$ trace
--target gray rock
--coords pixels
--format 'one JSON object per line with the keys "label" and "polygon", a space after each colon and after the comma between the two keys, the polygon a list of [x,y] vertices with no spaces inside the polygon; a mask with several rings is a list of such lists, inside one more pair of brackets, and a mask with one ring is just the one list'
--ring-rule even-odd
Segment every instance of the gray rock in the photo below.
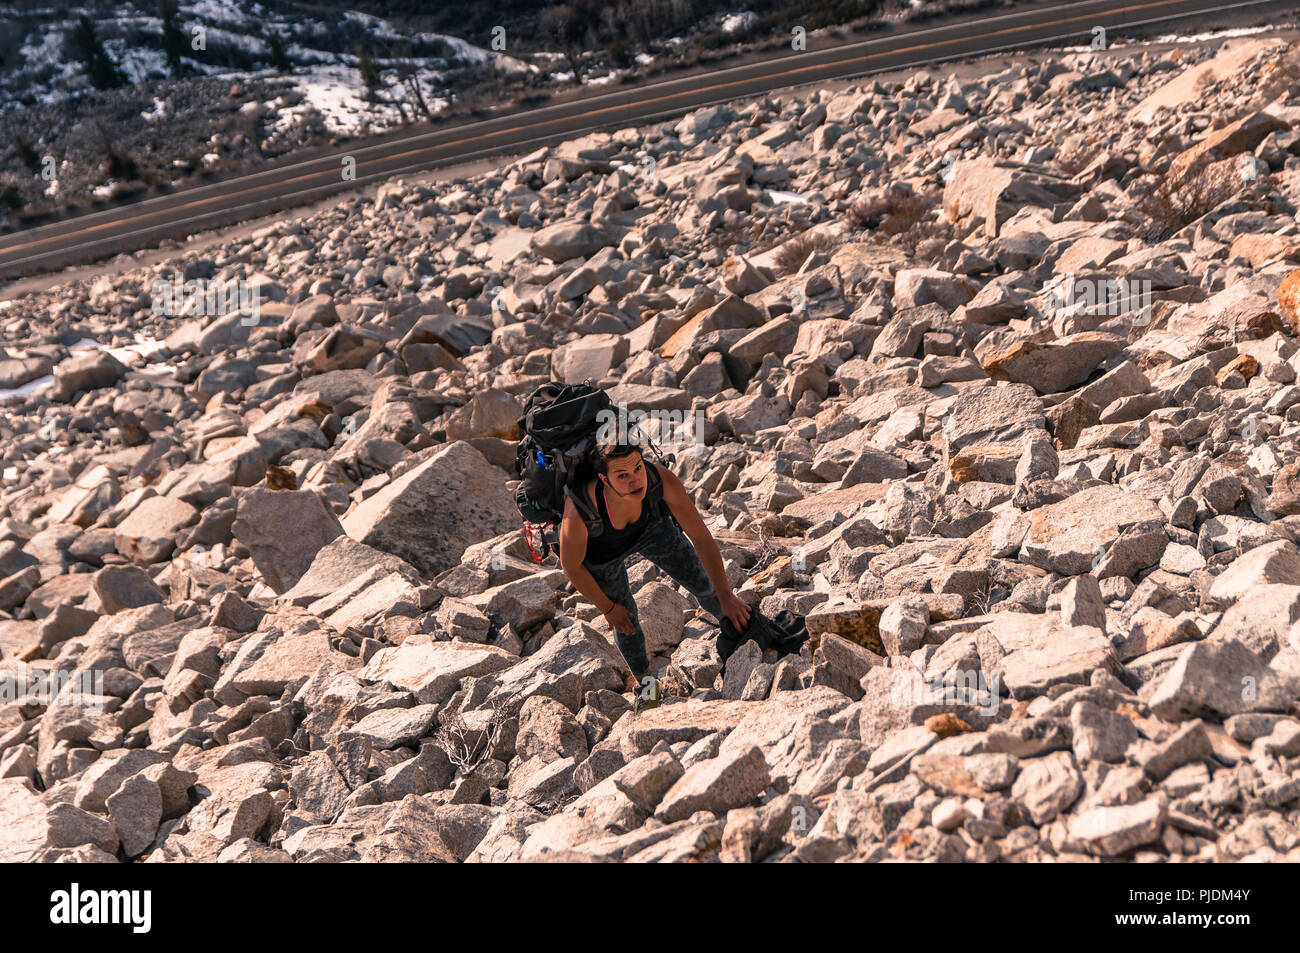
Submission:
{"label": "gray rock", "polygon": [[491,619],[483,612],[470,603],[454,597],[447,597],[440,602],[433,618],[442,630],[448,633],[455,639],[480,643],[486,642],[492,625]]}
{"label": "gray rock", "polygon": [[636,759],[612,775],[610,781],[621,791],[641,810],[649,814],[653,813],[663,797],[684,774],[684,768],[670,752],[663,751],[656,754],[649,754]]}
{"label": "gray rock", "polygon": [[1059,459],[1051,439],[1045,431],[1030,431],[1023,439],[1021,456],[1017,462],[1014,479],[1017,485],[1040,479],[1054,479],[1059,471]]}
{"label": "gray rock", "polygon": [[1016,699],[1031,698],[1058,684],[1087,684],[1092,672],[1100,668],[1113,670],[1118,666],[1111,644],[1098,629],[1081,626],[1055,633],[1043,646],[1018,649],[1007,654],[1000,661],[1004,683]]}
{"label": "gray rock", "polygon": [[380,550],[400,557],[431,577],[457,564],[468,543],[497,536],[517,528],[519,513],[498,469],[466,441],[457,441],[440,450],[352,508],[343,519],[342,528],[352,538]]}
{"label": "gray rock", "polygon": [[1062,625],[1071,628],[1078,626],[1085,626],[1097,629],[1104,634],[1106,629],[1105,605],[1097,578],[1088,573],[1071,579],[1061,594],[1061,615]]}
{"label": "gray rock", "polygon": [[419,582],[419,572],[405,560],[359,542],[346,535],[339,535],[328,542],[316,552],[307,569],[290,589],[278,596],[281,603],[299,606],[306,606],[335,592],[371,568],[378,567],[387,571],[401,573],[414,582]]}
{"label": "gray rock", "polygon": [[879,623],[880,640],[890,656],[908,655],[922,645],[929,623],[928,604],[921,600],[903,598],[892,603],[882,612]]}
{"label": "gray rock", "polygon": [[167,761],[164,755],[152,750],[138,749],[105,754],[86,770],[78,780],[74,804],[84,810],[102,812],[106,810],[106,801],[126,780],[152,766]]}
{"label": "gray rock", "polygon": [[[1094,570],[1094,560],[1105,557],[1124,531],[1135,524],[1163,524],[1165,518],[1154,502],[1128,493],[1114,485],[1099,485],[1082,490],[1059,502],[1046,505],[1035,510],[1020,553],[1022,560],[1045,570],[1073,576]],[[1131,575],[1131,572],[1111,572],[1106,575]]]}
{"label": "gray rock", "polygon": [[326,823],[332,822],[343,809],[349,794],[347,785],[325,751],[315,751],[306,755],[295,765],[289,783],[289,789],[296,802],[298,811],[317,822]]}
{"label": "gray rock", "polygon": [[140,773],[126,780],[105,802],[120,841],[123,852],[129,857],[139,856],[152,844],[157,834],[163,811],[162,795],[159,785]]}
{"label": "gray rock", "polygon": [[1020,772],[1011,790],[1011,796],[1022,805],[1035,824],[1040,826],[1049,823],[1076,801],[1083,790],[1083,780],[1078,771],[1072,755],[1064,751],[1057,751],[1041,757],[1021,762]]}
{"label": "gray rock", "polygon": [[580,763],[588,757],[588,747],[586,735],[572,713],[564,705],[552,698],[538,696],[526,699],[520,710],[516,749],[521,758],[539,758],[545,762],[568,758]]}
{"label": "gray rock", "polygon": [[54,382],[49,392],[50,400],[57,402],[68,402],[82,392],[113,386],[126,372],[127,367],[106,351],[93,349],[71,357],[59,363],[54,369]]}
{"label": "gray rock", "polygon": [[169,763],[158,763],[145,768],[140,774],[157,785],[161,794],[162,816],[164,820],[178,817],[190,809],[190,791],[199,777],[195,772],[178,768]]}
{"label": "gray rock", "polygon": [[31,566],[0,580],[0,610],[8,610],[21,606],[40,584],[41,580],[41,574],[39,568]]}
{"label": "gray rock", "polygon": [[685,819],[702,810],[720,813],[748,804],[766,788],[769,782],[768,768],[761,750],[755,745],[741,751],[720,754],[718,758],[698,763],[684,773],[664,795],[655,816],[668,823]]}
{"label": "gray rock", "polygon": [[538,808],[550,808],[575,790],[574,772],[576,764],[574,758],[563,758],[547,761],[540,758],[530,758],[519,765],[509,781],[510,795]]}
{"label": "gray rock", "polygon": [[362,859],[368,862],[427,862],[460,863],[466,860],[486,834],[495,815],[494,809],[481,805],[463,804],[439,806],[420,796],[408,795],[393,810],[372,844],[367,847]]}
{"label": "gray rock", "polygon": [[756,666],[761,663],[762,654],[757,644],[751,640],[741,644],[727,660],[721,691],[723,698],[739,700],[751,674]]}
{"label": "gray rock", "polygon": [[1201,762],[1214,756],[1214,749],[1201,720],[1184,723],[1166,739],[1151,749],[1148,755],[1139,759],[1140,764],[1147,776],[1156,781],[1160,781],[1179,768],[1190,763]]}
{"label": "gray rock", "polygon": [[1223,605],[1229,605],[1234,601],[1248,595],[1260,586],[1281,584],[1300,585],[1300,554],[1292,542],[1285,540],[1279,540],[1250,549],[1237,558],[1219,575],[1215,578],[1209,590],[1210,599]]}
{"label": "gray rock", "polygon": [[865,648],[830,632],[825,632],[813,660],[818,663],[814,673],[814,684],[824,684],[856,700],[862,697],[861,681],[870,669],[885,664],[884,659]]}
{"label": "gray rock", "polygon": [[416,644],[408,643],[378,651],[356,675],[363,681],[386,681],[403,690],[412,692],[422,705],[444,705],[459,687],[462,678],[475,678],[509,669],[516,658],[499,648],[468,643],[445,642]]}
{"label": "gray rock", "polygon": [[111,614],[130,608],[164,602],[165,594],[144,571],[135,566],[108,566],[92,576],[92,587],[105,612]]}
{"label": "gray rock", "polygon": [[1068,833],[1071,840],[1078,842],[1091,852],[1102,856],[1113,857],[1119,856],[1158,839],[1168,811],[1167,802],[1163,795],[1156,794],[1135,804],[1093,808],[1078,815],[1069,822]]}
{"label": "gray rock", "polygon": [[149,564],[164,560],[173,553],[177,535],[181,530],[198,522],[201,515],[196,508],[183,500],[168,496],[155,496],[143,500],[116,526],[114,540],[117,552],[134,562]]}
{"label": "gray rock", "polygon": [[532,249],[541,257],[560,262],[575,258],[588,258],[604,247],[613,244],[613,239],[606,231],[589,223],[577,221],[561,221],[536,231],[531,240]]}
{"label": "gray rock", "polygon": [[78,808],[72,804],[64,802],[53,805],[46,818],[49,826],[48,835],[49,843],[56,847],[67,848],[90,844],[110,853],[115,852],[120,841],[112,823],[103,817]]}
{"label": "gray rock", "polygon": [[1095,760],[1107,762],[1117,762],[1122,760],[1126,751],[1137,739],[1138,733],[1132,721],[1123,715],[1113,712],[1087,701],[1081,701],[1073,707],[1070,717],[1074,755],[1081,762]]}
{"label": "gray rock", "polygon": [[1200,717],[1219,719],[1248,712],[1286,712],[1295,697],[1294,687],[1251,651],[1235,641],[1220,643],[1201,642],[1187,646],[1155,686],[1147,703],[1154,714],[1167,721],[1184,721]]}
{"label": "gray rock", "polygon": [[332,540],[344,533],[343,527],[334,513],[316,492],[309,490],[273,490],[258,487],[241,494],[232,530],[234,537],[247,547],[258,570],[275,593],[288,592],[307,571],[318,552]]}
{"label": "gray rock", "polygon": [[968,447],[983,444],[1013,444],[1028,433],[1045,428],[1045,420],[1043,404],[1031,387],[1023,384],[1013,384],[1005,386],[980,388],[963,394],[949,412],[943,435],[952,454]]}
{"label": "gray rock", "polygon": [[268,847],[249,838],[234,841],[218,854],[217,862],[224,863],[293,863],[293,857],[283,850]]}
{"label": "gray rock", "polygon": [[499,628],[510,627],[518,631],[527,630],[552,617],[559,599],[553,580],[541,575],[531,575],[493,587],[479,594],[468,596],[464,601],[485,615]]}
{"label": "gray rock", "polygon": [[513,656],[503,653],[504,661],[497,676],[497,687],[492,690],[487,699],[489,705],[540,695],[556,699],[573,713],[579,709],[588,692],[606,690],[622,692],[625,663],[615,660],[615,651],[609,642],[588,626],[579,623],[562,629],[545,641],[541,648],[520,662]]}
{"label": "gray rock", "polygon": [[344,743],[353,738],[366,738],[375,750],[385,750],[403,746],[412,746],[429,732],[439,712],[439,705],[423,704],[410,708],[392,708],[371,712],[350,728],[339,733],[339,740]]}

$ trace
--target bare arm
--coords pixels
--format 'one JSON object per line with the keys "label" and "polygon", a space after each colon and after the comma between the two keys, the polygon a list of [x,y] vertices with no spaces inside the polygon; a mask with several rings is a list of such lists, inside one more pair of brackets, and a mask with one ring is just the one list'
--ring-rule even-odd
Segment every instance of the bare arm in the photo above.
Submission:
{"label": "bare arm", "polygon": [[663,481],[664,499],[685,534],[691,541],[719,597],[724,598],[733,594],[725,570],[722,556],[715,540],[679,478],[669,470],[657,464],[650,464],[655,466]]}

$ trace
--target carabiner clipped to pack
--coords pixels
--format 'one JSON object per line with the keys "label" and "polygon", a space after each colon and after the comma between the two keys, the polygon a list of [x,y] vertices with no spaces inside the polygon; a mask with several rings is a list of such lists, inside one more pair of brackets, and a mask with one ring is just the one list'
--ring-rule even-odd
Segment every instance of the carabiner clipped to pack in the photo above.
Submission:
{"label": "carabiner clipped to pack", "polygon": [[535,455],[536,459],[540,467],[543,469],[547,468],[545,457],[541,450],[536,450]]}

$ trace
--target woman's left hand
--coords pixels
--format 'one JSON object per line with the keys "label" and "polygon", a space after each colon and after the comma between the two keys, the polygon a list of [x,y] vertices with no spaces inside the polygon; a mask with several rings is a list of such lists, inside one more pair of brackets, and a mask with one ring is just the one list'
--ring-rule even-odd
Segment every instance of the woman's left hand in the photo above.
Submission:
{"label": "woman's left hand", "polygon": [[738,631],[742,632],[746,629],[751,612],[750,608],[746,603],[733,593],[728,593],[720,596],[719,601],[724,614],[732,623]]}

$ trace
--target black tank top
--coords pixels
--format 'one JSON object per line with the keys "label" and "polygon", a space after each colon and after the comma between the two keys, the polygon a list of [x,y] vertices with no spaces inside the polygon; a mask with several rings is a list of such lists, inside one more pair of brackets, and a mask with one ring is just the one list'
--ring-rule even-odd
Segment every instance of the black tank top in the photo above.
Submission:
{"label": "black tank top", "polygon": [[606,504],[602,483],[597,479],[596,486],[597,509],[603,524],[603,532],[598,536],[588,538],[587,551],[584,561],[595,564],[608,562],[626,555],[631,551],[639,540],[649,522],[649,509],[643,497],[641,513],[637,520],[621,529],[615,529],[612,524]]}

